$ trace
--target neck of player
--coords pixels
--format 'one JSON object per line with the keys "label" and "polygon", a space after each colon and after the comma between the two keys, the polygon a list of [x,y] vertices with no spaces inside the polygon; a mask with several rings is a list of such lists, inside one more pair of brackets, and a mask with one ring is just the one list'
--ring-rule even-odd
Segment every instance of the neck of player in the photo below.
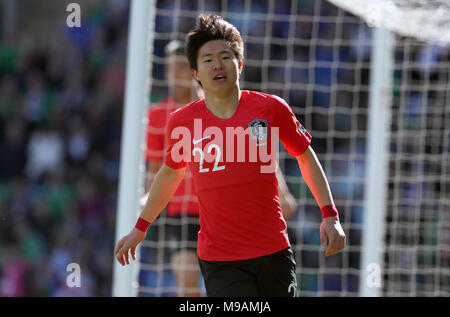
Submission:
{"label": "neck of player", "polygon": [[222,119],[227,119],[232,117],[237,109],[240,101],[241,95],[241,91],[238,85],[237,87],[230,92],[219,94],[209,92],[205,90],[205,104],[208,110],[213,114],[218,117]]}

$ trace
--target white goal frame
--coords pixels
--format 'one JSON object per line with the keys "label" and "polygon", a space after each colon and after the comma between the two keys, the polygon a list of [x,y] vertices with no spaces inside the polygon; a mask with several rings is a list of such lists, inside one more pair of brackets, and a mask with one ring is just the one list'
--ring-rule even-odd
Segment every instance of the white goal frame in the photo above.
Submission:
{"label": "white goal frame", "polygon": [[[142,151],[144,144],[144,120],[149,98],[149,88],[151,84],[151,76],[147,75],[151,72],[152,63],[151,59],[153,48],[155,0],[131,0],[129,36],[127,61],[126,84],[124,113],[123,130],[121,145],[121,155],[119,188],[118,211],[116,221],[116,236],[115,243],[133,228],[140,210],[140,198],[143,193],[139,193],[144,175]],[[137,279],[139,271],[139,258],[134,261],[130,258],[130,265],[123,267],[114,259],[113,289],[112,295],[118,297],[126,297],[137,296]],[[136,252],[137,258],[140,252]]]}
{"label": "white goal frame", "polygon": [[395,38],[391,31],[379,27],[374,30],[372,50],[368,122],[367,147],[366,156],[367,160],[366,179],[364,199],[365,209],[362,234],[359,290],[360,296],[369,297],[376,297],[381,296],[382,285],[383,259],[386,207],[386,188],[388,172],[389,136],[391,118],[393,65],[393,50]]}

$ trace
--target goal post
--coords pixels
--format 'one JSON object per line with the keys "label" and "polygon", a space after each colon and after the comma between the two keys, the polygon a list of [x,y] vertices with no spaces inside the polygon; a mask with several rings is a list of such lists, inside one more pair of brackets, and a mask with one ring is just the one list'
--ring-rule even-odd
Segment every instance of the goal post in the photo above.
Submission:
{"label": "goal post", "polygon": [[[150,87],[152,78],[148,75],[152,66],[152,49],[154,33],[154,16],[155,0],[132,0],[130,8],[129,40],[128,44],[125,101],[123,113],[123,133],[121,143],[121,151],[118,208],[116,223],[116,236],[115,243],[133,228],[140,210],[140,199],[143,194],[141,190],[144,172],[142,151],[145,143],[144,136],[145,127],[143,119],[148,105]],[[113,296],[122,297],[137,296],[137,278],[139,270],[139,259],[135,261],[130,260],[130,265],[123,267],[114,259],[113,287]]]}
{"label": "goal post", "polygon": [[361,273],[359,283],[360,295],[366,297],[373,297],[380,296],[382,288],[383,256],[386,209],[386,200],[389,154],[389,142],[391,118],[393,65],[394,51],[393,52],[395,38],[392,32],[384,28],[376,28],[373,32],[373,39],[371,63],[367,142],[367,150],[366,159],[367,163],[366,174],[364,215],[362,237]]}

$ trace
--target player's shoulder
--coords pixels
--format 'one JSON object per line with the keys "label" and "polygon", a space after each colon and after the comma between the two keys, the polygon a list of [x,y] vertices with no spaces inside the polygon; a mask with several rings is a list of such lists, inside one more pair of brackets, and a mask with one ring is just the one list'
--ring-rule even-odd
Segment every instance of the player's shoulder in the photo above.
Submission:
{"label": "player's shoulder", "polygon": [[174,99],[169,97],[161,101],[155,103],[150,106],[148,110],[149,113],[154,113],[165,112],[169,111],[175,107],[175,101]]}
{"label": "player's shoulder", "polygon": [[159,128],[163,127],[166,123],[170,114],[170,112],[174,109],[175,105],[175,101],[171,98],[167,98],[159,102],[153,104],[149,107],[147,112],[148,120],[148,124],[155,127]]}
{"label": "player's shoulder", "polygon": [[253,91],[249,90],[244,92],[248,93],[249,98],[252,99],[258,99],[262,101],[273,102],[281,102],[285,103],[284,99],[276,95],[272,94],[265,93],[258,91]]}
{"label": "player's shoulder", "polygon": [[272,95],[258,91],[250,90],[244,90],[243,89],[242,94],[247,94],[249,99],[270,100],[272,97]]}
{"label": "player's shoulder", "polygon": [[186,105],[171,112],[170,117],[169,119],[178,123],[180,123],[186,121],[192,120],[197,116],[201,109],[202,102],[204,98],[200,98],[187,104]]}
{"label": "player's shoulder", "polygon": [[257,91],[246,91],[248,94],[248,100],[253,103],[253,102],[257,102],[259,106],[264,105],[268,107],[274,107],[287,106],[287,102],[282,98],[276,95],[272,94],[265,93]]}

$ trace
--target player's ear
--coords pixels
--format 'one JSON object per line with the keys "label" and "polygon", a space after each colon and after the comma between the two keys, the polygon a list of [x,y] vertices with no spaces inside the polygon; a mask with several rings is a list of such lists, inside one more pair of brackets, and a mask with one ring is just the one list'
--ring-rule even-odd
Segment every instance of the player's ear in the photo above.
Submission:
{"label": "player's ear", "polygon": [[197,71],[195,69],[191,69],[193,79],[198,83],[201,88],[203,88],[201,83],[198,78]]}
{"label": "player's ear", "polygon": [[193,77],[196,81],[200,81],[198,80],[197,71],[195,69],[191,69],[192,75]]}

